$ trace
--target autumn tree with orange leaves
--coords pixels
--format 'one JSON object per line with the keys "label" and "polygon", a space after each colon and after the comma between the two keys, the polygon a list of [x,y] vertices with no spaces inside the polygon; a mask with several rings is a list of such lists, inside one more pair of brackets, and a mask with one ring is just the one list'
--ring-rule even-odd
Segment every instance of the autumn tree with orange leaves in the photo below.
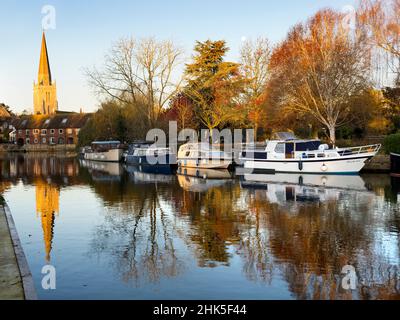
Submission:
{"label": "autumn tree with orange leaves", "polygon": [[336,129],[350,122],[354,114],[350,107],[351,100],[369,87],[370,49],[366,44],[364,37],[350,29],[344,21],[344,15],[329,9],[320,11],[305,23],[296,25],[290,32],[287,37],[273,52],[270,63],[271,77],[268,88],[272,101],[284,112],[290,112],[309,115],[323,125],[329,131],[329,138],[332,144],[336,144]]}
{"label": "autumn tree with orange leaves", "polygon": [[383,1],[377,0],[361,0],[358,12],[359,27],[364,30],[373,44],[387,54],[387,63],[390,70],[396,73],[396,79],[398,83],[400,80],[400,0],[387,0]]}
{"label": "autumn tree with orange leaves", "polygon": [[264,38],[259,38],[254,41],[248,40],[241,46],[240,55],[241,71],[246,82],[241,100],[247,120],[251,125],[254,130],[254,137],[257,139],[258,128],[263,125],[266,119],[265,103],[267,96],[265,89],[269,79],[269,64],[272,51],[268,39]]}

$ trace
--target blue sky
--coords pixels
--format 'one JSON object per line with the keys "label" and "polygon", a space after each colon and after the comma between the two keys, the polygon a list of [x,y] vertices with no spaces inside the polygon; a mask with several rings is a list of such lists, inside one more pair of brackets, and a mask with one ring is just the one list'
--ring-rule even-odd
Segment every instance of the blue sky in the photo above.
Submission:
{"label": "blue sky", "polygon": [[57,82],[59,109],[79,111],[81,107],[86,111],[94,111],[98,105],[99,100],[88,86],[82,69],[95,65],[101,65],[104,54],[117,39],[131,35],[138,37],[154,36],[160,39],[171,39],[185,50],[185,55],[190,58],[195,40],[218,39],[225,39],[231,49],[227,58],[233,60],[237,60],[242,38],[256,38],[260,36],[266,36],[274,43],[282,40],[292,25],[306,19],[321,8],[332,7],[340,10],[346,6],[355,4],[356,0],[317,0],[283,0],[279,1],[265,0],[221,0],[217,1],[205,0],[147,0],[143,1],[111,0],[84,1],[72,0],[45,1],[1,0],[0,8],[0,101],[10,105],[15,112],[32,109],[33,82],[37,75],[43,16],[41,12],[43,6],[52,5],[56,10],[56,30],[47,30],[47,42],[53,77]]}

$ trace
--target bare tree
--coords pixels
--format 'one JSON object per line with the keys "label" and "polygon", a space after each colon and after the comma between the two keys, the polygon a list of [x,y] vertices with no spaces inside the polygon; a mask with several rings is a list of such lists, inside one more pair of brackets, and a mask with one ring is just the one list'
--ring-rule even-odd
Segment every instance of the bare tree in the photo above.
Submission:
{"label": "bare tree", "polygon": [[352,112],[349,106],[352,98],[362,92],[368,85],[370,61],[370,49],[365,44],[363,37],[353,32],[343,22],[343,15],[331,10],[324,10],[319,12],[305,24],[297,25],[290,33],[285,41],[275,50],[271,61],[272,79],[269,86],[280,105],[290,111],[310,115],[328,129],[331,142],[335,145],[336,139],[336,129],[352,120]]}
{"label": "bare tree", "polygon": [[240,53],[241,72],[246,80],[246,82],[242,96],[243,104],[246,110],[248,120],[252,123],[256,139],[258,128],[265,115],[263,106],[266,96],[265,91],[269,77],[269,65],[271,54],[271,47],[267,38],[259,38],[255,41],[247,40],[241,48]]}
{"label": "bare tree", "polygon": [[109,52],[105,57],[104,67],[100,70],[95,67],[85,71],[90,83],[98,93],[117,100],[123,103],[145,105],[138,109],[147,121],[149,126],[155,125],[161,112],[168,102],[171,97],[178,91],[182,80],[174,81],[175,71],[180,64],[183,52],[170,41],[158,41],[153,38],[148,38],[137,41],[132,38],[122,39],[113,45]]}

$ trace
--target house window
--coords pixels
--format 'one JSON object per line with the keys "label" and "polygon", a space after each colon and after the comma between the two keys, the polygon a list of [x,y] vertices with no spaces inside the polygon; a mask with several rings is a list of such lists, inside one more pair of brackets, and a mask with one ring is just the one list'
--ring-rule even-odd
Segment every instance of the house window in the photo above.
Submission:
{"label": "house window", "polygon": [[23,131],[24,130],[18,130],[18,134],[20,134],[21,135]]}
{"label": "house window", "polygon": [[59,134],[63,134],[63,129],[59,129]]}
{"label": "house window", "polygon": [[45,125],[48,125],[50,121],[50,119],[48,119],[45,121]]}
{"label": "house window", "polygon": [[62,121],[62,124],[66,124],[68,119],[66,118],[65,117]]}
{"label": "house window", "polygon": [[50,137],[50,144],[55,144],[55,138],[54,137]]}
{"label": "house window", "polygon": [[47,133],[47,129],[42,129],[41,132],[42,135],[46,135]]}
{"label": "house window", "polygon": [[38,144],[38,139],[36,137],[34,140],[34,144]]}
{"label": "house window", "polygon": [[58,140],[58,144],[64,144],[64,139],[63,138],[59,138]]}
{"label": "house window", "polygon": [[75,129],[76,134],[78,134],[80,130],[79,128],[77,129]]}
{"label": "house window", "polygon": [[39,133],[39,129],[35,129],[33,130],[34,134],[38,134]]}
{"label": "house window", "polygon": [[51,129],[50,132],[51,135],[54,135],[55,131],[55,129]]}
{"label": "house window", "polygon": [[47,141],[45,137],[43,137],[42,140],[42,144],[46,144],[46,140]]}
{"label": "house window", "polygon": [[25,142],[26,144],[30,144],[30,138],[26,138]]}
{"label": "house window", "polygon": [[30,131],[28,128],[25,132],[25,133],[28,137],[30,135]]}
{"label": "house window", "polygon": [[72,134],[73,132],[73,130],[69,128],[67,130],[67,134]]}

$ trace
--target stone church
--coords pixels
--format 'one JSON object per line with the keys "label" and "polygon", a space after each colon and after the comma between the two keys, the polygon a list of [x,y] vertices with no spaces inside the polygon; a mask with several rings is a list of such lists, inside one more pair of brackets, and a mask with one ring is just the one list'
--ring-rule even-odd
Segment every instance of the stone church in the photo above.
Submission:
{"label": "stone church", "polygon": [[42,36],[42,38],[37,83],[34,83],[33,97],[34,107],[34,111],[32,115],[24,115],[13,118],[11,124],[14,129],[10,135],[10,140],[20,146],[30,145],[30,149],[34,150],[44,145],[50,146],[63,145],[68,145],[72,146],[78,144],[78,134],[80,130],[89,120],[92,114],[83,113],[60,111],[58,107],[56,84],[52,77],[49,60],[45,32]]}
{"label": "stone church", "polygon": [[38,76],[38,82],[34,84],[34,96],[33,100],[34,106],[34,114],[49,115],[55,114],[58,109],[57,93],[56,89],[56,85],[55,81],[53,81],[51,73],[48,54],[45,33],[43,32],[42,38],[40,58]]}

